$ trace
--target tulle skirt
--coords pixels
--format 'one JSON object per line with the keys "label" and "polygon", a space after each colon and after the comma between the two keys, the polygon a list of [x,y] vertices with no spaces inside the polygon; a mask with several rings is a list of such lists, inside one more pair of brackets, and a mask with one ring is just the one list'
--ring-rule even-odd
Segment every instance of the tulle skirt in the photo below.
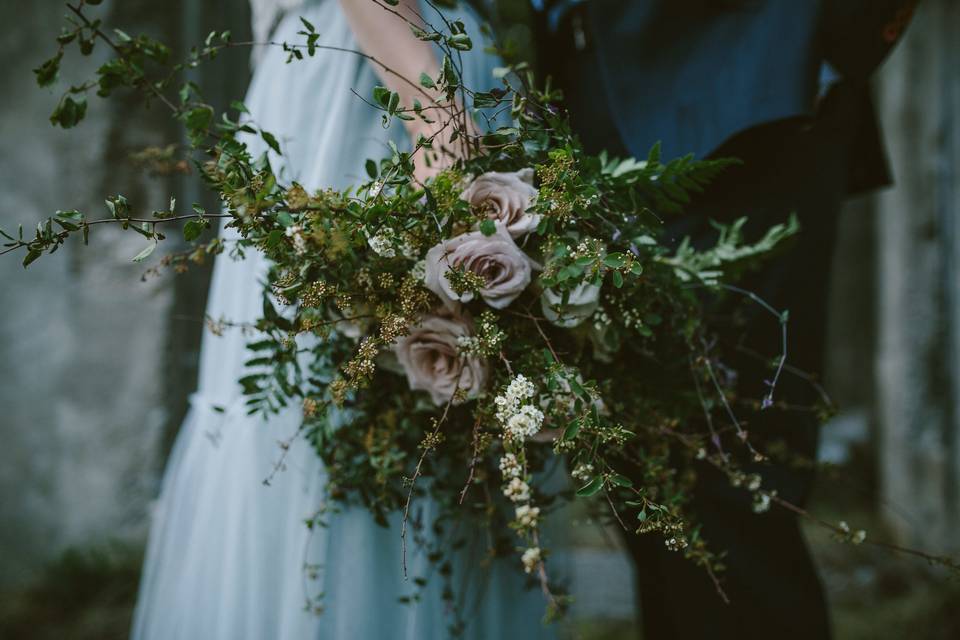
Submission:
{"label": "tulle skirt", "polygon": [[[409,581],[403,579],[398,519],[388,528],[379,527],[364,508],[349,508],[323,518],[328,526],[308,528],[305,523],[324,503],[324,468],[309,444],[297,439],[287,454],[284,468],[265,484],[281,454],[280,443],[296,432],[301,417],[297,406],[267,420],[246,414],[239,385],[249,337],[236,328],[203,336],[199,386],[168,463],[153,520],[132,637],[138,640],[350,639],[358,640],[446,638],[453,618],[436,575],[412,605],[399,600],[418,591],[412,578],[435,573],[422,550],[408,544]],[[378,82],[370,65],[353,54],[321,51],[313,58],[286,64],[286,53],[273,46],[261,58],[245,101],[256,123],[275,134],[283,147],[282,178],[310,187],[342,187],[360,181],[364,160],[388,154],[387,140],[405,143],[399,122],[384,130],[379,113],[350,92],[367,97]],[[455,588],[467,624],[465,638],[549,638],[555,631],[540,624],[545,604],[539,591],[527,589],[513,557],[480,568],[468,545],[456,559],[459,588]],[[256,320],[261,310],[261,282],[267,267],[261,254],[250,253],[240,262],[222,254],[215,263],[207,311],[209,317],[245,324]],[[282,19],[272,39],[296,42],[302,14],[322,32],[321,44],[357,49],[337,0],[322,0]],[[484,89],[494,85],[490,72],[497,60],[477,50],[464,57],[466,82]],[[460,12],[479,49],[479,31],[471,14]],[[418,505],[429,519],[429,500]],[[258,154],[264,145],[251,141]],[[312,610],[322,601],[322,614]]]}

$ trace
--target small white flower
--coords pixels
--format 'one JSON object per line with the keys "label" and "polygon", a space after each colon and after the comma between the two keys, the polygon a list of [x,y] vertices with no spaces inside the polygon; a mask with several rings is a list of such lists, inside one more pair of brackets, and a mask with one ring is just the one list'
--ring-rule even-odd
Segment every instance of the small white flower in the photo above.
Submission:
{"label": "small white flower", "polygon": [[[400,244],[400,249],[401,255],[409,260],[418,260],[418,252],[413,237],[409,234],[405,234]],[[425,272],[425,259],[424,261],[424,274]]]}
{"label": "small white flower", "polygon": [[306,240],[303,234],[303,228],[299,225],[291,225],[285,229],[286,236],[292,238],[295,252],[299,255],[305,254],[307,250]]}
{"label": "small white flower", "polygon": [[392,234],[388,228],[383,228],[374,235],[368,237],[368,244],[373,252],[384,258],[392,258],[396,256],[396,251],[392,242]]}
{"label": "small white flower", "polygon": [[495,403],[497,407],[497,418],[500,422],[505,424],[515,415],[520,411],[520,405],[526,400],[533,398],[536,392],[536,388],[531,381],[521,374],[518,374],[511,382],[503,394],[495,398]]}
{"label": "small white flower", "polygon": [[410,274],[415,280],[422,281],[424,280],[426,273],[426,260],[418,260],[413,266],[410,271]]}
{"label": "small white flower", "polygon": [[514,477],[504,488],[503,492],[505,496],[513,502],[517,503],[522,502],[527,502],[530,498],[530,489],[529,485],[518,477]]}
{"label": "small white flower", "polygon": [[517,522],[523,527],[531,528],[537,525],[540,512],[540,508],[527,505],[521,505],[516,507],[515,513]]}
{"label": "small white flower", "polygon": [[519,411],[509,418],[505,426],[505,432],[508,438],[519,439],[530,437],[536,434],[540,429],[543,423],[544,417],[543,412],[531,405],[524,405]]}
{"label": "small white flower", "polygon": [[680,551],[688,546],[688,542],[685,537],[681,536],[677,537],[672,537],[665,539],[665,545],[669,551]]}
{"label": "small white flower", "polygon": [[753,491],[757,491],[761,486],[761,477],[757,474],[752,474],[747,479],[748,483],[747,486],[748,490]]}
{"label": "small white flower", "polygon": [[525,550],[522,555],[521,559],[526,573],[531,573],[540,563],[542,559],[541,550],[537,547],[533,547]]}
{"label": "small white flower", "polygon": [[522,469],[520,464],[515,454],[511,453],[507,453],[500,459],[499,466],[500,470],[504,477],[517,478],[521,475]]}
{"label": "small white flower", "polygon": [[776,495],[775,491],[768,492],[762,491],[758,491],[754,496],[753,509],[754,513],[760,514],[769,511],[772,497]]}
{"label": "small white flower", "polygon": [[593,477],[594,468],[592,464],[586,463],[580,463],[571,473],[573,478],[581,482],[585,482],[589,480]]}

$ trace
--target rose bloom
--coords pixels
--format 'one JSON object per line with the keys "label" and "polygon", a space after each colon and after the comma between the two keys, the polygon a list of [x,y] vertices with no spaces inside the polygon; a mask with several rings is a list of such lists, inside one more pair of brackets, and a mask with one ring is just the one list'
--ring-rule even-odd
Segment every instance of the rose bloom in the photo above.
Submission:
{"label": "rose bloom", "polygon": [[514,301],[531,282],[533,270],[540,267],[524,253],[504,230],[502,226],[498,225],[497,232],[489,237],[478,231],[471,232],[446,240],[435,246],[427,253],[424,280],[425,286],[439,297],[450,310],[457,310],[458,302],[467,303],[474,298],[473,292],[467,291],[458,295],[453,289],[446,274],[452,269],[463,269],[478,275],[484,283],[479,290],[480,297],[491,307],[501,310]]}
{"label": "rose bloom", "polygon": [[442,313],[424,315],[417,324],[410,327],[409,334],[398,338],[393,348],[398,361],[407,377],[411,390],[424,390],[429,393],[433,402],[438,405],[447,404],[458,389],[463,390],[468,398],[476,398],[485,387],[488,377],[487,362],[475,356],[461,356],[458,350],[458,338],[473,336],[473,324],[469,316]]}
{"label": "rose bloom", "polygon": [[478,211],[493,221],[502,223],[513,238],[518,238],[535,230],[540,222],[540,215],[526,212],[535,201],[538,193],[533,184],[534,171],[528,168],[515,172],[487,172],[474,179],[467,189],[462,192],[461,198],[469,203],[473,209]]}
{"label": "rose bloom", "polygon": [[570,291],[567,304],[562,304],[563,294],[552,289],[546,289],[541,296],[541,307],[545,317],[554,325],[564,328],[571,328],[577,326],[592,315],[596,310],[599,304],[600,288],[590,283],[580,283]]}

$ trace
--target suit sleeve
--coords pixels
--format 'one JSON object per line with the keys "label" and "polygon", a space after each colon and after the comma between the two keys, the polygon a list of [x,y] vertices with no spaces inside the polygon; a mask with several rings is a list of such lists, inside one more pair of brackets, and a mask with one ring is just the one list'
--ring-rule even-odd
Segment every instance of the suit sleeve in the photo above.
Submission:
{"label": "suit sleeve", "polygon": [[825,5],[825,57],[842,75],[851,80],[865,80],[871,75],[898,41],[909,23],[919,0],[826,0]]}

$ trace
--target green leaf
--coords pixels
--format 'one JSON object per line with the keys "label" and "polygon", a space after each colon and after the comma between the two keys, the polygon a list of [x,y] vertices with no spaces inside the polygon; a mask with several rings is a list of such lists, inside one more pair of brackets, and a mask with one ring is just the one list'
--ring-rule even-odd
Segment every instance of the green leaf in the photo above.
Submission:
{"label": "green leaf", "polygon": [[619,271],[612,271],[612,280],[614,287],[619,288],[623,287],[624,281],[623,274]]}
{"label": "green leaf", "polygon": [[603,489],[604,484],[604,480],[602,476],[598,476],[576,491],[576,495],[579,497],[589,497],[594,495]]}
{"label": "green leaf", "polygon": [[214,109],[208,105],[204,105],[188,110],[184,116],[184,121],[186,125],[192,132],[197,133],[205,131],[209,128],[214,116]]}
{"label": "green leaf", "polygon": [[42,251],[35,249],[31,249],[27,253],[22,262],[23,267],[25,268],[35,260],[42,254]]}
{"label": "green leaf", "polygon": [[183,229],[184,241],[191,242],[197,239],[207,228],[209,223],[203,219],[194,219],[186,222]]}
{"label": "green leaf", "polygon": [[648,165],[654,165],[659,163],[661,155],[661,144],[658,140],[649,151],[647,161]]}
{"label": "green leaf", "polygon": [[151,255],[158,246],[158,242],[156,238],[152,238],[154,239],[139,253],[133,258],[133,262],[140,262],[144,260]]}
{"label": "green leaf", "polygon": [[580,430],[582,426],[582,421],[579,419],[575,419],[567,426],[564,432],[563,437],[564,440],[571,440],[576,437]]}
{"label": "green leaf", "polygon": [[615,473],[610,476],[610,481],[619,486],[628,488],[633,486],[633,482],[629,478],[625,476],[620,474]]}
{"label": "green leaf", "polygon": [[365,163],[365,167],[366,171],[370,178],[375,179],[378,175],[378,170],[377,163],[371,159],[367,159]]}
{"label": "green leaf", "polygon": [[571,377],[567,377],[567,381],[570,386],[572,391],[577,395],[585,399],[589,399],[589,395],[579,382],[575,379]]}
{"label": "green leaf", "polygon": [[282,155],[282,152],[279,143],[274,135],[267,131],[261,130],[261,136],[263,139],[273,151],[279,155]]}
{"label": "green leaf", "polygon": [[268,234],[266,242],[266,248],[271,249],[277,246],[284,236],[284,232],[278,229],[274,229]]}
{"label": "green leaf", "polygon": [[607,266],[614,269],[619,268],[625,265],[627,261],[627,257],[621,253],[611,253],[604,258],[603,263]]}
{"label": "green leaf", "polygon": [[480,229],[484,236],[491,236],[496,233],[497,230],[496,225],[494,220],[488,219],[484,219],[480,224]]}
{"label": "green leaf", "polygon": [[468,35],[464,33],[453,35],[447,38],[447,43],[451,48],[462,51],[467,51],[473,48],[472,42]]}
{"label": "green leaf", "polygon": [[394,114],[396,112],[399,105],[399,100],[400,98],[398,93],[392,92],[389,97],[387,105],[387,109],[390,114]]}
{"label": "green leaf", "polygon": [[53,84],[56,80],[60,69],[60,65],[63,55],[63,51],[59,51],[54,57],[49,59],[33,70],[37,82],[40,87],[45,87]]}
{"label": "green leaf", "polygon": [[390,98],[392,92],[388,89],[382,86],[375,86],[373,89],[373,98],[376,103],[385,108],[388,106]]}
{"label": "green leaf", "polygon": [[76,100],[70,96],[65,96],[58,105],[50,117],[50,122],[54,125],[65,129],[74,127],[84,118],[87,110],[87,103],[84,97],[78,97]]}
{"label": "green leaf", "polygon": [[486,92],[478,92],[474,94],[474,108],[486,108],[495,107],[498,103],[498,99],[492,93]]}
{"label": "green leaf", "polygon": [[426,88],[435,88],[436,86],[434,81],[426,72],[422,72],[420,76],[420,85]]}
{"label": "green leaf", "polygon": [[308,32],[313,33],[316,31],[315,26],[303,17],[301,15],[300,20],[301,22],[308,31]]}

